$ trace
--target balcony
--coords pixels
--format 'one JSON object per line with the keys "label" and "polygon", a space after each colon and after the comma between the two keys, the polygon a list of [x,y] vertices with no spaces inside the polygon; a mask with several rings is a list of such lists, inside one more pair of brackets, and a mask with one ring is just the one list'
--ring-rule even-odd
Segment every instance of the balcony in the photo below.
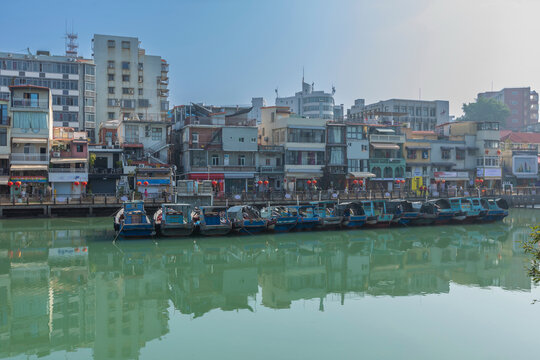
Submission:
{"label": "balcony", "polygon": [[256,172],[256,167],[254,166],[226,165],[228,166],[220,165],[210,165],[209,167],[205,166],[192,166],[191,169],[192,172],[208,172],[212,173],[217,172]]}
{"label": "balcony", "polygon": [[369,161],[371,167],[384,165],[405,166],[405,159],[401,158],[370,158]]}
{"label": "balcony", "polygon": [[284,152],[284,148],[283,146],[267,145],[259,145],[258,149],[259,149],[260,152]]}
{"label": "balcony", "polygon": [[259,166],[258,171],[260,173],[279,173],[284,171],[284,167],[282,166]]}
{"label": "balcony", "polygon": [[49,103],[48,99],[46,100],[31,99],[19,98],[12,98],[12,105],[11,103],[12,108],[38,109],[48,109],[49,105]]}
{"label": "balcony", "polygon": [[0,117],[0,126],[10,126],[11,124],[11,117],[10,117],[6,115],[2,115],[4,116]]}
{"label": "balcony", "polygon": [[90,174],[107,175],[119,175],[123,173],[123,169],[121,168],[91,168],[89,171]]}
{"label": "balcony", "polygon": [[10,157],[10,162],[13,164],[17,164],[15,163],[22,164],[26,163],[37,164],[44,163],[48,164],[49,160],[49,158],[48,154],[42,154],[34,153],[30,154],[22,153],[12,153]]}
{"label": "balcony", "polygon": [[405,135],[383,135],[373,134],[371,135],[370,136],[370,142],[374,142],[393,143],[404,143],[405,139]]}
{"label": "balcony", "polygon": [[50,173],[87,173],[89,169],[85,168],[58,168],[52,167],[48,169]]}

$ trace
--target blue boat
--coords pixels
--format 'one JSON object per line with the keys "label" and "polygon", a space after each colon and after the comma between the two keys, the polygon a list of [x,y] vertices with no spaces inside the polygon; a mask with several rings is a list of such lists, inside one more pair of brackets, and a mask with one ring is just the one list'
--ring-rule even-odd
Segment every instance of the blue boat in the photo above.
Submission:
{"label": "blue boat", "polygon": [[460,212],[453,209],[450,203],[447,199],[437,199],[435,200],[430,200],[427,202],[423,203],[420,211],[421,215],[426,214],[434,214],[434,219],[433,224],[439,225],[443,224],[447,224],[453,221],[457,221],[465,219],[464,215]]}
{"label": "blue boat", "polygon": [[[451,205],[452,209],[459,213],[454,218],[455,222],[467,223],[471,223],[476,221],[485,215],[487,211],[483,211],[481,206],[475,206],[473,209],[473,204],[470,198],[450,198],[449,201]],[[479,200],[478,201],[478,205],[480,205]]]}
{"label": "blue boat", "polygon": [[193,217],[193,221],[198,228],[201,235],[212,236],[226,235],[232,230],[232,224],[227,215],[227,208],[222,206],[204,206],[199,209],[195,209],[195,213]]}
{"label": "blue boat", "polygon": [[293,216],[297,216],[297,223],[295,229],[298,230],[311,230],[318,226],[320,221],[318,217],[315,213],[313,205],[299,205],[295,206],[288,206],[289,211]]}
{"label": "blue boat", "polygon": [[114,228],[118,236],[125,238],[148,237],[152,236],[154,232],[154,225],[150,220],[147,215],[144,208],[144,202],[140,200],[138,201],[128,201],[124,202],[122,207],[116,214],[114,218]]}
{"label": "blue boat", "polygon": [[365,212],[361,202],[348,202],[336,205],[336,214],[342,217],[342,226],[349,228],[358,228],[364,226],[367,220],[367,216]]}
{"label": "blue boat", "polygon": [[390,225],[394,217],[394,214],[388,213],[386,209],[386,200],[366,200],[362,201],[362,205],[367,216],[366,225],[373,227],[385,227]]}
{"label": "blue boat", "polygon": [[162,204],[161,208],[157,210],[153,217],[156,233],[161,236],[188,236],[192,234],[195,227],[192,220],[192,213],[193,207],[189,204]]}
{"label": "blue boat", "polygon": [[484,222],[489,222],[500,221],[504,219],[508,214],[508,209],[509,207],[505,199],[490,199],[482,198],[481,201],[483,207],[487,210],[487,214],[480,220]]}
{"label": "blue boat", "polygon": [[262,217],[268,220],[268,230],[276,232],[287,232],[292,230],[297,224],[298,216],[291,213],[287,207],[283,206],[269,206],[261,210],[261,217]]}
{"label": "blue boat", "polygon": [[232,228],[233,230],[243,234],[253,234],[262,232],[267,230],[267,226],[268,220],[262,218],[258,210],[250,206],[244,205],[240,205],[238,206],[233,206],[227,210],[228,217],[232,223]]}
{"label": "blue boat", "polygon": [[420,214],[419,209],[415,209],[410,201],[404,200],[392,200],[385,203],[386,211],[394,215],[391,223],[402,225],[409,225],[413,221],[418,219]]}
{"label": "blue boat", "polygon": [[315,215],[319,218],[319,227],[324,228],[322,229],[336,228],[340,227],[343,219],[342,216],[337,215],[335,211],[335,201],[318,201],[309,203],[314,206],[313,207]]}

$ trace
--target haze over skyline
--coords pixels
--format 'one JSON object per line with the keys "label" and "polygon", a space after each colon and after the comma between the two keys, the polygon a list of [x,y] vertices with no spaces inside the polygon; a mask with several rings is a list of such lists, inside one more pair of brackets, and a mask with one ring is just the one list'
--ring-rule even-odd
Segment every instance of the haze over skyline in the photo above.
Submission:
{"label": "haze over skyline", "polygon": [[4,32],[11,34],[2,38],[0,51],[15,52],[50,50],[52,54],[63,54],[66,22],[79,34],[80,56],[91,57],[91,41],[93,34],[106,34],[138,37],[147,54],[160,55],[170,63],[170,105],[180,105],[191,101],[212,104],[248,104],[252,97],[265,97],[269,105],[273,105],[277,86],[280,96],[289,96],[300,90],[303,67],[307,83],[315,82],[315,90],[331,91],[332,85],[336,87],[335,102],[350,107],[356,98],[365,98],[367,103],[393,98],[418,99],[420,88],[422,100],[450,100],[450,113],[459,116],[463,102],[473,102],[478,92],[507,87],[531,86],[535,90],[540,90],[537,66],[540,50],[535,44],[540,24],[535,18],[540,11],[540,2],[532,0],[468,0],[365,1],[339,0],[332,2],[298,0],[265,2],[240,0],[128,1],[94,1],[80,4],[64,0],[55,1],[54,5],[44,9],[43,3],[31,0],[24,2],[2,2]]}

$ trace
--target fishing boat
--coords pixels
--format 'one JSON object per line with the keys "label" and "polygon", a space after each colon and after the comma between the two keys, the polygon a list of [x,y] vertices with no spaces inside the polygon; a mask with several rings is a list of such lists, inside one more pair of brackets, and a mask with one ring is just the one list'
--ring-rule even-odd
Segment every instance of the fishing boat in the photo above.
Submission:
{"label": "fishing boat", "polygon": [[503,220],[508,214],[508,210],[509,206],[505,199],[490,199],[482,198],[481,201],[483,207],[487,210],[487,214],[480,221],[486,222],[490,222]]}
{"label": "fishing boat", "polygon": [[146,214],[143,201],[139,200],[140,201],[128,201],[124,202],[122,207],[116,214],[114,218],[114,228],[118,236],[126,238],[143,237],[148,237],[153,235],[154,231],[154,226]]}
{"label": "fishing boat", "polygon": [[267,219],[262,218],[258,210],[253,207],[246,205],[240,205],[238,206],[233,206],[227,210],[227,215],[232,223],[232,229],[240,233],[249,234],[253,234],[261,232],[266,230],[268,221]]}
{"label": "fishing boat", "polygon": [[195,228],[192,219],[191,215],[193,208],[190,204],[162,204],[161,208],[157,210],[153,217],[154,222],[157,234],[161,236],[188,236],[192,234]]}
{"label": "fishing boat", "polygon": [[415,202],[411,202],[411,206],[418,212],[418,217],[411,220],[409,224],[414,226],[423,225],[429,225],[434,224],[437,218],[437,208],[433,203],[429,202],[424,202],[419,201]]}
{"label": "fishing boat", "polygon": [[268,230],[276,232],[287,232],[292,230],[296,225],[298,220],[298,216],[291,213],[287,207],[283,206],[269,206],[261,210],[261,217],[262,217],[268,220]]}
{"label": "fishing boat", "polygon": [[220,206],[204,206],[199,209],[195,209],[192,216],[194,224],[198,227],[201,235],[212,236],[226,235],[232,230],[232,224],[227,215],[227,208]]}
{"label": "fishing boat", "polygon": [[297,216],[297,223],[295,229],[298,230],[311,230],[319,225],[319,217],[315,214],[313,205],[298,205],[296,206],[289,206],[288,209],[293,216]]}
{"label": "fishing boat", "polygon": [[471,197],[467,199],[469,199],[471,203],[471,209],[476,212],[477,211],[478,212],[478,216],[475,221],[483,221],[484,217],[488,214],[488,209],[484,207],[481,201],[481,198]]}
{"label": "fishing boat", "polygon": [[361,227],[365,224],[367,220],[367,216],[365,212],[361,202],[349,202],[336,205],[336,214],[342,217],[342,225],[347,228],[356,228]]}
{"label": "fishing boat", "polygon": [[[452,209],[460,213],[455,216],[453,220],[457,222],[466,223],[471,223],[476,221],[480,218],[481,210],[477,207],[473,209],[472,201],[468,198],[461,198],[450,198],[449,201],[452,207]],[[483,212],[482,217],[486,214]]]}
{"label": "fishing boat", "polygon": [[418,220],[420,212],[419,209],[415,209],[410,201],[404,200],[392,200],[385,203],[386,208],[386,212],[394,215],[392,222],[393,224],[406,225],[410,224],[414,220]]}
{"label": "fishing boat", "polygon": [[433,210],[436,215],[436,218],[434,224],[447,224],[453,221],[456,222],[462,222],[466,218],[465,213],[460,210],[453,209],[451,203],[446,199],[437,199],[435,200],[430,200],[423,204],[427,207],[433,207]]}
{"label": "fishing boat", "polygon": [[389,226],[394,218],[394,214],[388,213],[386,209],[386,200],[366,200],[361,202],[367,217],[366,225],[373,227],[382,227]]}
{"label": "fishing boat", "polygon": [[309,204],[313,205],[314,213],[319,219],[319,227],[324,229],[335,228],[340,227],[343,219],[342,216],[337,215],[335,211],[335,202],[331,201],[316,201]]}

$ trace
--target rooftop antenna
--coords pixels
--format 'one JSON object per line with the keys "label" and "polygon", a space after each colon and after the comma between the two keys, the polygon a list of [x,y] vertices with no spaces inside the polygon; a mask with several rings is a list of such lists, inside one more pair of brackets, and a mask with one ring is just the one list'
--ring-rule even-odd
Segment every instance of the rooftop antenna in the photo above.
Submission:
{"label": "rooftop antenna", "polygon": [[302,87],[303,89],[304,79],[304,65],[302,68]]}
{"label": "rooftop antenna", "polygon": [[77,41],[78,39],[78,34],[74,33],[73,28],[73,22],[71,31],[68,31],[67,26],[66,24],[65,45],[65,52],[66,56],[73,59],[77,58],[78,52],[78,48],[79,46]]}
{"label": "rooftop antenna", "polygon": [[278,87],[276,87],[275,90],[276,98],[280,97],[278,95]]}

